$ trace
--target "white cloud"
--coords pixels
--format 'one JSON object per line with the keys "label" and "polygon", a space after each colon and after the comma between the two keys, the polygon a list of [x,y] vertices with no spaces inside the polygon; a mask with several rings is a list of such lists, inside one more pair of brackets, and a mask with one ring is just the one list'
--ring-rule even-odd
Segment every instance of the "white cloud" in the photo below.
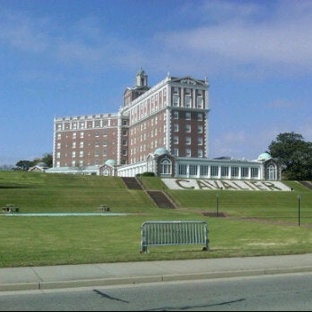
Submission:
{"label": "white cloud", "polygon": [[[312,2],[300,1],[288,3],[283,1],[279,2],[272,12],[263,9],[261,4],[245,4],[235,2],[213,1],[206,5],[201,14],[208,14],[207,21],[199,26],[194,26],[182,31],[169,31],[156,35],[157,44],[163,44],[167,50],[176,55],[176,63],[188,55],[191,63],[193,58],[200,57],[203,62],[207,62],[207,67],[212,68],[219,72],[226,71],[230,68],[235,72],[244,70],[257,73],[274,75],[307,74],[312,74],[312,37],[311,33],[312,25]],[[210,17],[217,22],[211,23]]]}
{"label": "white cloud", "polygon": [[46,27],[47,20],[44,19],[33,21],[25,15],[18,13],[0,12],[0,26],[1,30],[0,35],[0,40],[8,44],[12,47],[22,51],[35,52],[41,52],[45,51],[48,47],[49,43],[47,40],[45,32],[42,30]]}

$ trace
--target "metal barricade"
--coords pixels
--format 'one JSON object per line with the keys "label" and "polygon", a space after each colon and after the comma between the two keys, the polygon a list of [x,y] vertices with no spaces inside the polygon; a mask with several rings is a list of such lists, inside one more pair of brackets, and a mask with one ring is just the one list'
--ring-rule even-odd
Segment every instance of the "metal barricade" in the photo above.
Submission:
{"label": "metal barricade", "polygon": [[204,244],[203,250],[209,250],[208,243],[209,243],[208,236],[208,232],[207,223],[203,221],[146,221],[141,226],[141,253],[147,252],[147,246],[179,245],[192,244]]}

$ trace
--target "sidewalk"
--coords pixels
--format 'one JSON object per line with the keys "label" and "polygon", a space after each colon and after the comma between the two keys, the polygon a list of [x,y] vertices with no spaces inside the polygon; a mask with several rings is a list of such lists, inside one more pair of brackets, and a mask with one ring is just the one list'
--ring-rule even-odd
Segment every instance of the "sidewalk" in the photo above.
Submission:
{"label": "sidewalk", "polygon": [[0,268],[0,291],[33,290],[99,286],[156,282],[181,281],[188,280],[218,278],[272,274],[303,272],[312,272],[312,254],[306,254],[302,255],[271,256],[261,257],[231,258],[187,260],[135,262],[71,265],[36,267],[14,268]]}

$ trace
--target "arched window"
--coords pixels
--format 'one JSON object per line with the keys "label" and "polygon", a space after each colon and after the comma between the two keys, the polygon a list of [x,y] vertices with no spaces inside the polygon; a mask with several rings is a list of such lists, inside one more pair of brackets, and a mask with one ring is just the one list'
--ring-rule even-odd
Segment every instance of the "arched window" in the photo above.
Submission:
{"label": "arched window", "polygon": [[272,164],[270,164],[267,169],[267,176],[268,180],[276,180],[276,166]]}
{"label": "arched window", "polygon": [[163,161],[162,159],[161,166],[161,174],[164,175],[171,175],[171,161],[168,159],[164,159]]}
{"label": "arched window", "polygon": [[108,167],[107,169],[106,167],[103,171],[103,175],[105,176],[109,176],[110,174]]}

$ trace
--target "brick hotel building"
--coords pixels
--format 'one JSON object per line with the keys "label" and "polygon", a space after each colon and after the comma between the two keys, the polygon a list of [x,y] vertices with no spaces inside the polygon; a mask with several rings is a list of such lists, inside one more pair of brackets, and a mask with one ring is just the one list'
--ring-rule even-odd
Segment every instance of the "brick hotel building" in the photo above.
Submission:
{"label": "brick hotel building", "polygon": [[227,158],[208,159],[208,120],[209,111],[208,90],[209,86],[206,79],[201,80],[190,77],[173,77],[168,74],[164,79],[152,87],[148,87],[148,77],[142,69],[136,73],[134,87],[127,87],[123,95],[123,104],[117,113],[105,113],[79,116],[59,117],[54,118],[53,167],[45,172],[52,172],[94,174],[110,176],[134,176],[139,173],[152,172],[161,177],[184,177],[226,179],[280,180],[280,167],[268,154],[263,153],[257,159],[252,161]]}

